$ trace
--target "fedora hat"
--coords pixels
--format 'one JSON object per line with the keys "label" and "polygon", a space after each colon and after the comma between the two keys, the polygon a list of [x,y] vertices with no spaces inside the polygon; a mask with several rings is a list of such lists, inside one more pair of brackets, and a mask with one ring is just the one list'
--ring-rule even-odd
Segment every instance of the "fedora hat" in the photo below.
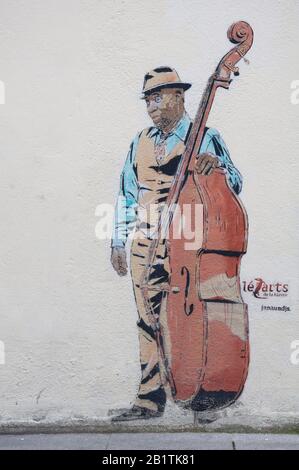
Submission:
{"label": "fedora hat", "polygon": [[182,82],[178,74],[175,69],[167,66],[162,66],[154,69],[149,72],[144,76],[144,80],[142,92],[143,93],[142,98],[145,98],[145,96],[153,92],[154,90],[168,87],[177,88],[182,88],[187,91],[192,85],[189,83]]}

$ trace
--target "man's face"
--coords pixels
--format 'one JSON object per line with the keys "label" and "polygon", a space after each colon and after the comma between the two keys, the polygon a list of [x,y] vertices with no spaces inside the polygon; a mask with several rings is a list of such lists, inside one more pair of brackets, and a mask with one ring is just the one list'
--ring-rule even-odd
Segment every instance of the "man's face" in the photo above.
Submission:
{"label": "man's face", "polygon": [[147,107],[147,111],[153,122],[155,126],[162,130],[166,130],[169,128],[180,119],[184,111],[184,94],[183,90],[179,89],[168,88],[164,88],[159,91],[155,91],[149,95],[145,97]]}

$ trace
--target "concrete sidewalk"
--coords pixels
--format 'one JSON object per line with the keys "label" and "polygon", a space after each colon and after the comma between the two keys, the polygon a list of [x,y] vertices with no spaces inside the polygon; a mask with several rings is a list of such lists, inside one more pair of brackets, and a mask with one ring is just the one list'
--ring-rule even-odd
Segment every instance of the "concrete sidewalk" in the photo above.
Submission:
{"label": "concrete sidewalk", "polygon": [[247,449],[252,450],[299,450],[299,435],[287,434],[240,434],[218,433],[115,433],[111,434],[89,433],[71,433],[67,434],[30,434],[18,435],[6,434],[0,435],[0,450],[117,450],[243,450]]}

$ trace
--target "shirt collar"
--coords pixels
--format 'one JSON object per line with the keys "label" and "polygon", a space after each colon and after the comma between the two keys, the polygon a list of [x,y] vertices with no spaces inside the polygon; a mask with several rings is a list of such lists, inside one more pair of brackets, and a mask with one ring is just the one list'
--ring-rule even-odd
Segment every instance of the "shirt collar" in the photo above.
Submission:
{"label": "shirt collar", "polygon": [[[180,120],[172,130],[167,134],[166,138],[167,138],[173,135],[177,136],[180,140],[184,142],[188,133],[191,122],[192,122],[186,111]],[[156,127],[153,127],[152,132],[152,138],[156,135],[162,136],[162,131]]]}
{"label": "shirt collar", "polygon": [[179,121],[175,127],[169,134],[169,135],[173,134],[177,136],[180,140],[184,142],[188,133],[191,122],[191,120],[188,114],[185,112],[183,116],[180,121]]}

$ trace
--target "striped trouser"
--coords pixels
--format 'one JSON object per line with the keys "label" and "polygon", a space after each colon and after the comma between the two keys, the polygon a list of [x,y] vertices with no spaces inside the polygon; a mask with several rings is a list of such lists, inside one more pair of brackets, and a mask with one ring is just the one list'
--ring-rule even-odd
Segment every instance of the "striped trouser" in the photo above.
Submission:
{"label": "striped trouser", "polygon": [[[135,297],[139,318],[137,323],[138,327],[140,351],[141,377],[138,393],[135,404],[153,410],[163,411],[166,403],[166,393],[164,388],[167,382],[165,373],[164,364],[157,343],[153,327],[153,321],[147,307],[140,287],[145,267],[148,262],[149,248],[151,241],[147,238],[141,238],[135,236],[131,249],[131,272]],[[160,283],[168,282],[169,272],[168,258],[165,254],[165,248],[162,247],[161,254],[156,258],[157,263],[152,268],[149,283],[156,286]],[[156,292],[152,291],[150,295],[150,300],[154,313],[165,333],[167,329],[166,320],[166,298],[164,292]],[[166,348],[164,353],[168,354]]]}

